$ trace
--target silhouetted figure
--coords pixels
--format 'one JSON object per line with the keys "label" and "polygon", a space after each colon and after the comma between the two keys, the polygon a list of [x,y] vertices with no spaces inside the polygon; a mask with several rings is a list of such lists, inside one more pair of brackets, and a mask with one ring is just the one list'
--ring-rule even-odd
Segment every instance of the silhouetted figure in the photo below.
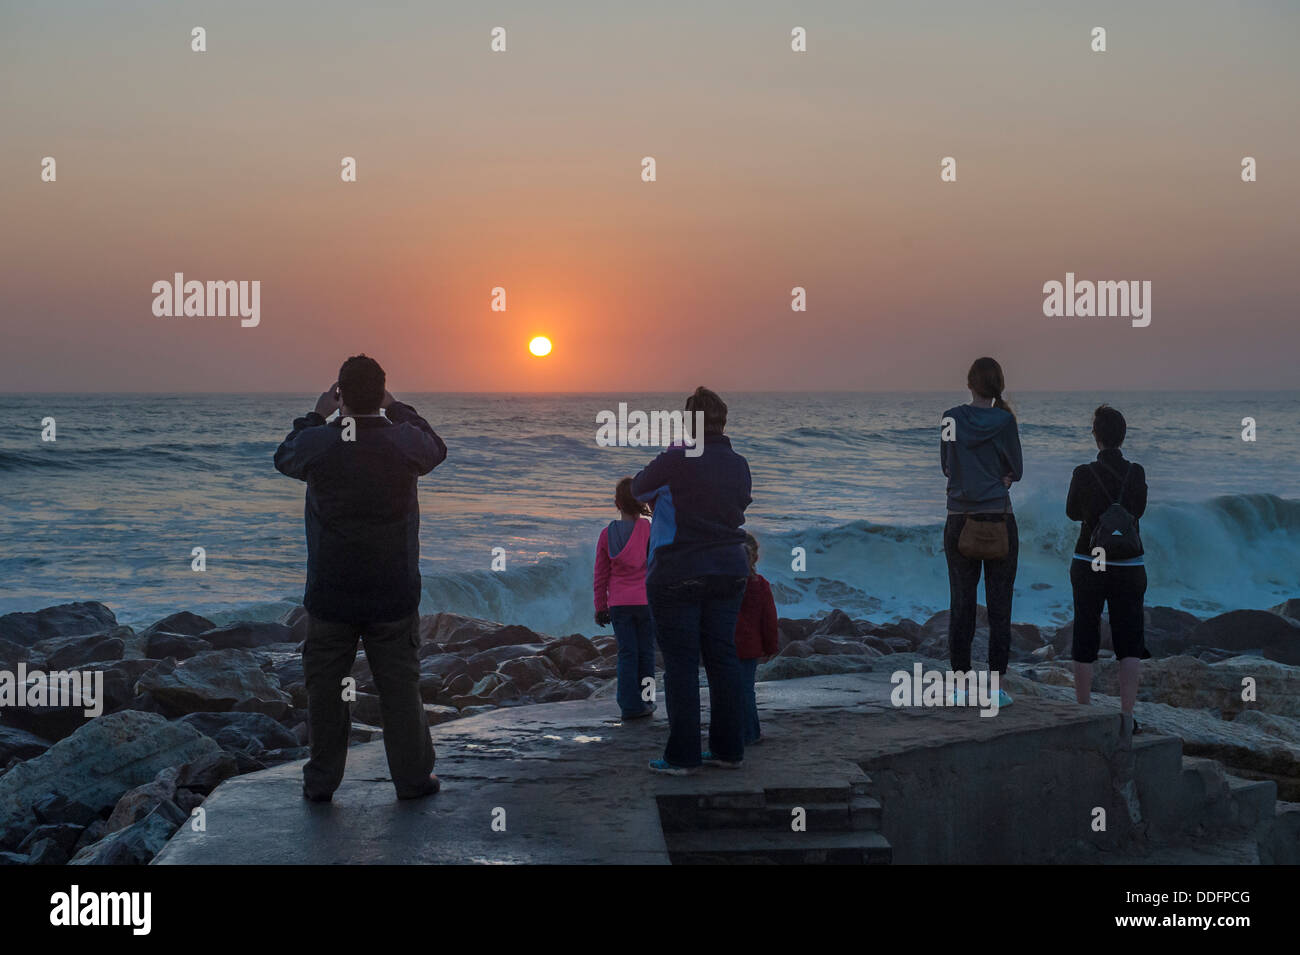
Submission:
{"label": "silhouetted figure", "polygon": [[757,666],[777,653],[779,648],[778,616],[770,584],[757,570],[759,551],[757,539],[750,533],[745,535],[746,551],[749,564],[749,575],[737,622],[735,641],[742,672],[743,717],[744,743],[748,746],[761,742],[762,734],[756,701],[755,683]]}
{"label": "silhouetted figure", "polygon": [[[414,408],[397,401],[386,390],[384,372],[375,360],[362,355],[348,359],[340,369],[338,382],[319,397],[314,411],[299,419],[274,455],[277,470],[307,483],[305,520],[308,551],[307,581],[303,603],[309,616],[303,663],[308,699],[311,756],[304,769],[303,795],[311,801],[328,801],[343,779],[352,723],[343,683],[353,666],[360,638],[380,697],[388,767],[399,798],[416,798],[438,792],[438,778],[432,775],[435,755],[419,690],[419,515],[416,480],[446,459],[446,446]],[[326,420],[337,409],[340,418],[327,425]]]}
{"label": "silhouetted figure", "polygon": [[1126,434],[1126,422],[1120,411],[1103,404],[1094,411],[1092,434],[1100,451],[1095,461],[1075,468],[1067,496],[1066,511],[1070,520],[1082,522],[1070,569],[1075,611],[1072,644],[1072,655],[1077,702],[1089,705],[1093,666],[1100,647],[1100,619],[1103,607],[1107,607],[1114,653],[1118,661],[1121,708],[1121,729],[1128,734],[1137,731],[1133,713],[1139,683],[1141,658],[1148,656],[1144,639],[1144,599],[1147,583],[1139,521],[1146,508],[1148,490],[1142,466],[1125,460],[1120,449]]}
{"label": "silhouetted figure", "polygon": [[[664,682],[670,735],[662,758],[649,763],[651,771],[680,775],[696,772],[702,763],[727,767],[740,767],[743,757],[741,674],[734,641],[735,626],[745,589],[748,569],[744,548],[744,511],[751,501],[751,477],[746,459],[734,451],[724,433],[727,409],[720,396],[700,386],[686,402],[686,413],[703,412],[703,432],[693,436],[704,444],[699,456],[688,456],[680,446],[666,450],[634,477],[632,491],[639,500],[655,502],[647,592],[659,647],[664,659]],[[701,752],[698,668],[702,658],[707,673],[711,707],[709,751]]]}
{"label": "silhouetted figure", "polygon": [[[976,624],[978,583],[983,569],[989,628],[989,671],[1004,674],[1009,660],[1012,598],[1018,558],[1018,531],[1008,489],[1022,477],[1022,454],[1015,415],[1002,396],[1006,384],[1001,367],[993,358],[983,357],[973,363],[966,379],[972,402],[947,410],[941,438],[941,466],[947,481],[947,516],[943,540],[950,585],[949,647],[952,671],[962,673],[972,670],[971,650]],[[999,706],[1011,703],[1010,696],[1000,689]]]}
{"label": "silhouetted figure", "polygon": [[625,477],[617,483],[614,502],[622,518],[611,522],[600,534],[594,561],[593,584],[596,623],[602,626],[612,623],[618,647],[616,697],[623,720],[631,720],[650,716],[655,710],[654,703],[644,699],[645,680],[653,681],[655,673],[655,638],[646,592],[646,577],[651,525],[645,518],[651,509],[632,495],[632,477]]}

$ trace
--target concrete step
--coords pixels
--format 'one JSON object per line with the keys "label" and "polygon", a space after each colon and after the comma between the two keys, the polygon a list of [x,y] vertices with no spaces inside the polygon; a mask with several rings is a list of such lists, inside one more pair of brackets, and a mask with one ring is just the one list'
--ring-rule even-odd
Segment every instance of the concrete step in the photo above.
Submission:
{"label": "concrete step", "polygon": [[806,804],[791,804],[769,803],[766,809],[766,816],[764,828],[778,829],[783,828],[789,829],[795,818],[794,812],[796,808],[802,809],[806,829],[811,832],[852,831],[850,803],[827,803],[811,802]]}
{"label": "concrete step", "polygon": [[879,831],[883,811],[879,801],[857,792],[869,780],[864,776],[840,786],[790,784],[758,789],[698,794],[663,794],[658,797],[662,827],[666,833],[726,830],[787,830],[794,819],[793,809],[803,808],[807,830],[823,832]]}
{"label": "concrete step", "polygon": [[673,864],[890,864],[892,851],[887,840],[878,832],[815,833],[810,831],[799,833],[779,830],[724,829],[667,834],[667,845]]}
{"label": "concrete step", "polygon": [[850,804],[850,824],[852,829],[856,831],[878,831],[882,828],[883,816],[883,808],[881,802],[874,797],[867,795],[855,795]]}
{"label": "concrete step", "polygon": [[1265,821],[1258,831],[1259,863],[1267,865],[1300,865],[1300,803],[1277,802],[1273,818]]}
{"label": "concrete step", "polygon": [[841,786],[806,786],[794,785],[771,787],[765,788],[765,796],[768,804],[796,805],[805,806],[811,803],[847,803],[854,795],[852,783],[846,783]]}
{"label": "concrete step", "polygon": [[1250,827],[1273,818],[1276,812],[1277,785],[1273,780],[1249,780],[1228,775],[1227,779],[1232,807],[1230,820],[1233,825]]}
{"label": "concrete step", "polygon": [[1158,785],[1170,785],[1177,782],[1182,771],[1182,741],[1180,737],[1139,734],[1133,738],[1132,749],[1134,760],[1134,774],[1140,785],[1147,782]]}
{"label": "concrete step", "polygon": [[747,790],[704,794],[684,798],[696,800],[696,806],[701,809],[761,809],[766,805],[767,797],[763,789]]}
{"label": "concrete step", "polygon": [[883,812],[880,802],[871,796],[853,796],[851,800],[839,802],[813,801],[803,803],[763,801],[761,805],[751,796],[737,799],[714,796],[660,799],[661,819],[666,832],[685,832],[697,830],[736,829],[785,829],[790,827],[795,817],[793,811],[796,807],[803,809],[806,829],[822,832],[876,831],[880,829]]}
{"label": "concrete step", "polygon": [[1185,790],[1202,801],[1212,803],[1225,801],[1229,796],[1226,775],[1221,763],[1209,758],[1184,756],[1182,760],[1182,770],[1181,781]]}
{"label": "concrete step", "polygon": [[1183,776],[1182,740],[1178,737],[1140,734],[1133,738],[1131,772],[1135,783],[1143,817],[1152,828],[1152,835],[1158,837],[1175,833],[1186,824],[1189,813],[1196,813],[1204,798],[1200,776],[1192,776],[1185,782]]}

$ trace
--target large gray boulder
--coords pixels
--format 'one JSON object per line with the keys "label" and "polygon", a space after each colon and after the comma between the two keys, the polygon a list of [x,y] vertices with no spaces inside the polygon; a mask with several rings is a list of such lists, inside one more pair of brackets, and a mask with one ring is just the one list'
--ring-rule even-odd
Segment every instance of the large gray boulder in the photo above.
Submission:
{"label": "large gray boulder", "polygon": [[1195,647],[1217,648],[1237,653],[1257,651],[1266,657],[1293,666],[1300,665],[1300,627],[1284,616],[1267,611],[1237,610],[1204,621],[1194,628],[1188,636],[1189,643]]}
{"label": "large gray boulder", "polygon": [[794,619],[778,617],[778,647],[783,648],[789,643],[805,640],[816,628],[821,621],[805,618]]}
{"label": "large gray boulder", "polygon": [[147,815],[134,824],[110,834],[77,852],[69,864],[74,865],[145,865],[160,852],[179,826],[187,820],[187,814],[172,802],[161,802]]}
{"label": "large gray boulder", "polygon": [[875,626],[865,620],[860,623],[853,620],[843,610],[834,609],[820,620],[808,636],[842,636],[853,637],[869,633]]}
{"label": "large gray boulder", "polygon": [[[47,698],[54,699],[56,692],[68,685],[69,673],[78,675],[78,681],[90,678],[94,692],[96,680],[103,680],[99,687],[103,692],[97,701],[102,715],[133,706],[136,696],[135,689],[139,677],[157,665],[156,661],[127,659],[85,664],[70,670],[40,671],[39,679],[46,687]],[[39,737],[55,742],[69,736],[93,717],[85,715],[90,703],[74,701],[72,705],[15,707],[0,709],[0,722],[32,733]]]}
{"label": "large gray boulder", "polygon": [[830,655],[843,654],[848,654],[874,657],[882,655],[880,650],[855,637],[839,637],[815,634],[807,640],[808,647],[816,654]]}
{"label": "large gray boulder", "polygon": [[241,752],[255,757],[272,750],[298,747],[300,742],[293,732],[274,719],[262,713],[254,712],[196,712],[181,718],[179,722],[186,723],[212,739],[228,752]]}
{"label": "large gray boulder", "polygon": [[1290,598],[1282,603],[1270,608],[1270,612],[1286,617],[1300,625],[1300,598]]}
{"label": "large gray boulder", "polygon": [[422,617],[420,621],[420,636],[422,642],[439,644],[448,652],[476,652],[496,647],[544,643],[546,638],[526,627],[476,619],[450,613],[440,613],[435,615]]}
{"label": "large gray boulder", "polygon": [[466,659],[467,670],[475,680],[498,669],[499,665],[510,660],[538,655],[542,648],[541,643],[532,645],[513,645],[496,647],[475,653]]}
{"label": "large gray boulder", "polygon": [[40,755],[50,748],[52,743],[26,730],[15,727],[0,725],[0,768],[6,766],[12,758],[26,760]]}
{"label": "large gray boulder", "polygon": [[600,649],[594,642],[579,635],[573,635],[547,643],[541,652],[558,667],[561,672],[566,673],[579,667],[585,663],[597,659],[602,655]]}
{"label": "large gray boulder", "polygon": [[525,692],[543,682],[559,681],[561,677],[560,671],[550,659],[541,655],[530,655],[507,660],[499,665],[498,672],[505,676],[520,690]]}
{"label": "large gray boulder", "polygon": [[[1244,655],[1212,663],[1187,655],[1143,662],[1138,698],[1177,707],[1203,709],[1230,718],[1248,709],[1300,719],[1300,670],[1262,657]],[[1100,660],[1094,671],[1093,691],[1118,696],[1118,664],[1113,660]],[[1243,700],[1247,687],[1253,687],[1254,700]]]}
{"label": "large gray boulder", "polygon": [[29,669],[38,666],[48,670],[67,670],[98,662],[121,660],[124,656],[127,640],[135,635],[130,627],[114,627],[97,633],[82,636],[60,637],[40,641],[31,646],[29,654]]}
{"label": "large gray boulder", "polygon": [[216,629],[217,625],[208,618],[186,611],[182,611],[163,618],[142,631],[142,636],[150,636],[157,633],[167,633],[184,636],[198,636],[204,632]]}
{"label": "large gray boulder", "polygon": [[262,657],[246,650],[207,651],[182,662],[164,661],[140,678],[138,688],[149,693],[164,711],[172,716],[197,712],[216,712],[235,711],[264,713],[274,718],[282,717],[291,707],[291,697],[281,690],[276,679],[261,668]]}
{"label": "large gray boulder", "polygon": [[127,791],[117,802],[107,821],[107,832],[112,833],[126,828],[141,820],[163,802],[174,802],[177,794],[176,780],[179,770],[175,767],[164,768],[152,781]]}
{"label": "large gray boulder", "polygon": [[[1157,606],[1144,609],[1144,637],[1145,645],[1151,656],[1159,658],[1194,652],[1197,648],[1192,641],[1192,634],[1200,622],[1199,618],[1187,612],[1164,606]],[[1074,623],[1072,619],[1057,630],[1051,642],[1058,655],[1066,659],[1071,651]],[[1100,638],[1099,649],[1114,652],[1113,642],[1107,617],[1104,613],[1100,622]]]}
{"label": "large gray boulder", "polygon": [[0,667],[11,670],[16,668],[17,663],[28,659],[29,651],[27,647],[8,640],[0,639]]}
{"label": "large gray boulder", "polygon": [[872,670],[872,657],[850,654],[835,654],[833,655],[813,655],[805,657],[785,656],[776,657],[768,663],[759,665],[756,674],[756,682],[763,682],[853,672],[863,672]]}
{"label": "large gray boulder", "polygon": [[198,635],[215,649],[254,649],[274,644],[293,643],[293,634],[291,629],[283,624],[270,622],[239,622],[206,631]]}
{"label": "large gray boulder", "polygon": [[437,676],[445,680],[449,680],[459,674],[468,672],[468,667],[464,658],[455,654],[433,653],[423,657],[420,661],[420,670],[423,675]]}
{"label": "large gray boulder", "polygon": [[40,822],[32,807],[51,796],[80,804],[100,812],[109,811],[127,790],[153,780],[161,770],[220,752],[219,745],[190,726],[168,722],[160,715],[128,710],[94,719],[38,757],[22,762],[0,776],[0,847],[16,835],[19,840]]}
{"label": "large gray boulder", "polygon": [[214,649],[210,643],[201,637],[174,633],[165,631],[155,631],[144,636],[144,653],[149,659],[160,660],[170,658],[178,660],[188,659],[202,652]]}
{"label": "large gray boulder", "polygon": [[99,602],[75,602],[52,607],[33,612],[12,613],[0,616],[0,639],[27,647],[40,641],[58,637],[81,636],[107,630],[117,625],[116,617],[109,608]]}

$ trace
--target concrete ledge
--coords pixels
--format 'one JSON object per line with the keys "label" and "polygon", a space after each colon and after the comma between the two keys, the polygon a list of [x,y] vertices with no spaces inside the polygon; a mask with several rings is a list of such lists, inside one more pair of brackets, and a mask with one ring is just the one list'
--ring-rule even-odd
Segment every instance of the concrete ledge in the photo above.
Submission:
{"label": "concrete ledge", "polygon": [[[300,798],[301,762],[227,781],[206,800],[206,833],[184,825],[154,862],[158,864],[534,863],[664,864],[670,861],[659,804],[683,797],[739,809],[866,797],[856,829],[878,825],[895,849],[895,861],[1024,861],[1054,858],[1087,833],[1090,806],[1104,802],[1119,721],[1112,712],[1027,697],[989,719],[973,709],[896,709],[889,703],[889,671],[788,680],[757,687],[766,741],[748,751],[742,770],[704,769],[694,777],[663,777],[648,773],[646,762],[661,755],[666,729],[662,708],[654,719],[620,724],[613,701],[589,700],[498,710],[433,728],[443,793],[411,804],[395,801],[380,741],[351,748],[347,776],[332,805],[311,805]],[[493,831],[494,809],[505,810],[505,832]],[[779,813],[767,813],[773,831],[789,827]],[[830,810],[809,818],[839,818]]]}

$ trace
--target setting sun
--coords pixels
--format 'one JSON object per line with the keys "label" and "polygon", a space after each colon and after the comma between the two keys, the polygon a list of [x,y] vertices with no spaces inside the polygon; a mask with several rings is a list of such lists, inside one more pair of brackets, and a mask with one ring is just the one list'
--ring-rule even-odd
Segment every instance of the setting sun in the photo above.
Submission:
{"label": "setting sun", "polygon": [[534,356],[543,357],[549,354],[552,349],[552,344],[550,340],[542,335],[534,338],[530,341],[528,346],[530,351]]}

